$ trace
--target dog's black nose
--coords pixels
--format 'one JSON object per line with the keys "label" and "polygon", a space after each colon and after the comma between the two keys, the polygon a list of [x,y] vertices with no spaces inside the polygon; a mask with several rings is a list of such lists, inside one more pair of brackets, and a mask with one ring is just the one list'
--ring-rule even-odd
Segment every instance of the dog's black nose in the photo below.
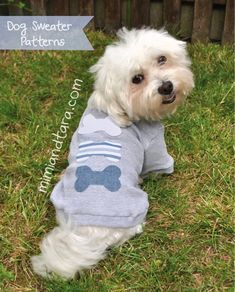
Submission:
{"label": "dog's black nose", "polygon": [[171,81],[163,81],[162,85],[158,88],[158,92],[162,95],[169,95],[173,90],[173,85]]}

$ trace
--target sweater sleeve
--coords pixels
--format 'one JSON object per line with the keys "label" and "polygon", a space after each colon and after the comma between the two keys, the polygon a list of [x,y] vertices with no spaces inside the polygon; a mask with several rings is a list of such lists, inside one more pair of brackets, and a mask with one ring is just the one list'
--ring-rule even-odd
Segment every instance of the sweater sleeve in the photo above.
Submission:
{"label": "sweater sleeve", "polygon": [[174,159],[168,154],[164,137],[164,126],[160,124],[160,127],[158,123],[158,127],[156,129],[155,134],[150,140],[145,150],[145,154],[144,163],[142,171],[142,175],[144,175],[150,172],[171,174],[174,170]]}

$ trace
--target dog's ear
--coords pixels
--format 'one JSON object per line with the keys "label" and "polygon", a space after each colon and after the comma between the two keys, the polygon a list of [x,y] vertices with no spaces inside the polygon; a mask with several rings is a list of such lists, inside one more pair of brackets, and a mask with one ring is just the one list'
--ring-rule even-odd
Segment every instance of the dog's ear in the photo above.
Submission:
{"label": "dog's ear", "polygon": [[101,69],[102,65],[100,61],[100,59],[98,62],[89,68],[89,72],[95,75],[97,74],[100,69]]}
{"label": "dog's ear", "polygon": [[130,125],[130,121],[126,113],[121,104],[122,104],[119,98],[121,96],[125,96],[121,99],[127,100],[126,99],[124,88],[117,84],[119,79],[116,78],[117,75],[115,70],[112,70],[112,62],[109,62],[112,57],[112,51],[113,45],[107,47],[104,56],[100,58],[96,64],[91,67],[89,71],[94,74],[95,78],[94,92],[93,92],[88,103],[92,106],[94,106],[100,110],[107,112],[120,126],[125,126]]}
{"label": "dog's ear", "polygon": [[179,45],[185,49],[186,49],[187,45],[187,43],[185,41],[177,40],[178,44]]}
{"label": "dog's ear", "polygon": [[98,62],[89,69],[90,72],[94,74],[95,78],[95,90],[99,91],[104,97],[105,98],[107,97],[112,98],[112,80],[111,75],[109,69],[106,65],[106,63],[104,59],[104,57],[101,57]]}
{"label": "dog's ear", "polygon": [[187,48],[187,43],[183,41],[179,40],[176,40],[177,46],[177,50],[175,50],[175,54],[179,55],[178,56],[178,59],[187,66],[190,66],[191,65],[191,61],[188,55]]}

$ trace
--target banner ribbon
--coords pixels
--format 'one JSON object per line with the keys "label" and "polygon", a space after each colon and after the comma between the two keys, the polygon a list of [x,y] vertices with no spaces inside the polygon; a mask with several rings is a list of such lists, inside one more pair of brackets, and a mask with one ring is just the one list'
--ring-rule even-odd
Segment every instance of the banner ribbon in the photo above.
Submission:
{"label": "banner ribbon", "polygon": [[89,23],[93,16],[0,16],[0,50],[94,50],[82,29]]}

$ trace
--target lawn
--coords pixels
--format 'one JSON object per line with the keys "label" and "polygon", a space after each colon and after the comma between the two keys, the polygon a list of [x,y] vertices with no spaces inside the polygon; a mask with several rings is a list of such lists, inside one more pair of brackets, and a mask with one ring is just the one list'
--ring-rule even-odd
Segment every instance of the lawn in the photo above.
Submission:
{"label": "lawn", "polygon": [[[233,291],[233,250],[232,246],[233,234],[232,212],[233,208],[233,144],[232,135],[234,84],[234,53],[232,47],[222,47],[216,44],[204,45],[199,44],[189,45],[189,52],[192,59],[196,83],[196,87],[185,103],[172,118],[165,120],[168,150],[175,160],[175,171],[173,175],[158,177],[149,176],[144,182],[143,188],[149,195],[150,207],[144,232],[122,246],[110,251],[108,257],[92,270],[84,273],[79,281],[43,280],[32,273],[29,260],[31,255],[39,253],[38,245],[43,235],[55,225],[54,210],[49,200],[50,193],[61,171],[66,167],[69,142],[77,126],[92,89],[93,79],[87,70],[99,57],[112,38],[99,32],[95,33],[90,32],[88,36],[95,50],[88,52],[25,52],[21,51],[1,52],[0,75],[0,203],[1,210],[0,225],[1,242],[0,291],[103,291]],[[69,124],[69,129],[65,140],[47,193],[38,192],[38,186],[54,145],[52,136],[59,128],[64,115],[75,78],[83,79],[79,100]]]}

